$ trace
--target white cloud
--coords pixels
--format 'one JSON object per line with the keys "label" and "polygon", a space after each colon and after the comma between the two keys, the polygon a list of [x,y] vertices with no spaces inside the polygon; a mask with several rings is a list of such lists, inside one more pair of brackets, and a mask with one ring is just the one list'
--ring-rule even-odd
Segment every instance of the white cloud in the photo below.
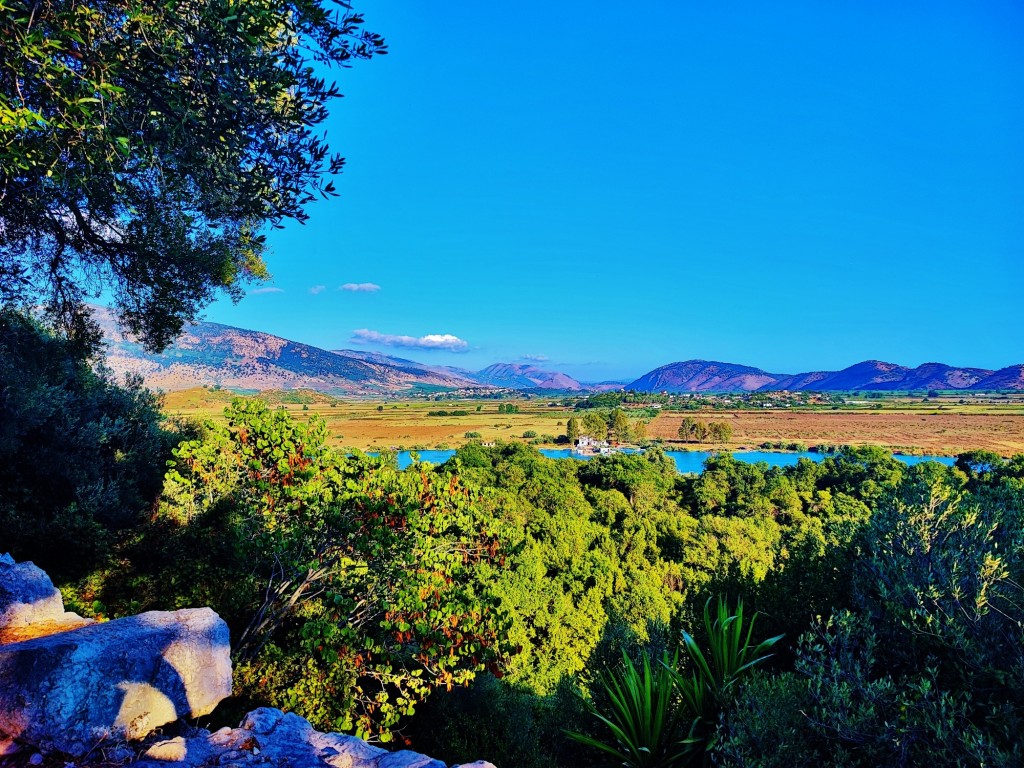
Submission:
{"label": "white cloud", "polygon": [[442,350],[459,352],[467,350],[469,346],[467,342],[451,334],[430,334],[419,337],[401,335],[385,334],[367,329],[354,330],[351,338],[352,342],[357,343],[425,349]]}
{"label": "white cloud", "polygon": [[545,362],[549,360],[548,356],[543,355],[525,354],[521,355],[520,359],[527,361],[538,362]]}
{"label": "white cloud", "polygon": [[366,283],[347,283],[340,286],[339,290],[354,292],[375,292],[381,289],[380,285],[368,282]]}
{"label": "white cloud", "polygon": [[262,287],[249,291],[248,294],[251,295],[267,294],[276,293],[283,293],[285,290],[277,287]]}
{"label": "white cloud", "polygon": [[309,289],[309,293],[315,295],[320,293],[327,289],[325,285],[315,285]]}

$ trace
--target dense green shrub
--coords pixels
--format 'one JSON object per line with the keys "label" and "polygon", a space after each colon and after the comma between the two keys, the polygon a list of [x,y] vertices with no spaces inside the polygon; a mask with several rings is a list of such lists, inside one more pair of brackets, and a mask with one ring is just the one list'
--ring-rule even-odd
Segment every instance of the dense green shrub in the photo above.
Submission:
{"label": "dense green shrub", "polygon": [[502,655],[501,621],[487,584],[476,577],[479,570],[499,555],[475,496],[453,475],[425,465],[400,473],[392,457],[346,456],[325,447],[326,427],[316,415],[305,425],[257,400],[237,400],[226,411],[226,425],[207,424],[201,435],[178,446],[166,477],[163,497],[152,527],[119,551],[123,566],[95,586],[97,598],[117,612],[203,604],[213,606],[231,625],[236,669],[236,692],[245,707],[262,702],[297,712],[321,727],[390,739],[393,727],[435,689],[465,684],[484,668],[495,669]]}
{"label": "dense green shrub", "polygon": [[[862,555],[850,563],[850,608],[819,621],[801,640],[794,673],[763,678],[746,690],[724,721],[718,760],[723,765],[761,765],[812,764],[834,766],[1019,765],[1024,757],[1019,735],[1024,725],[1024,606],[1020,557],[1024,516],[1015,476],[1000,463],[972,476],[931,463],[909,468],[900,484],[883,499],[858,539]],[[760,719],[769,710],[785,735],[781,762],[757,756],[769,735]]]}
{"label": "dense green shrub", "polygon": [[539,696],[527,689],[509,685],[489,674],[482,674],[467,687],[440,692],[431,698],[412,721],[408,733],[418,750],[451,764],[466,763],[481,759],[500,765],[522,768],[547,768],[588,764],[582,747],[566,738],[562,729],[585,729],[587,714],[575,684],[567,677],[549,695]]}
{"label": "dense green shrub", "polygon": [[88,347],[57,336],[33,319],[9,309],[0,309],[0,461],[5,469],[0,475],[0,530],[4,531],[1,548],[20,560],[33,560],[59,582],[100,564],[111,547],[116,532],[140,524],[150,512],[160,491],[163,466],[175,437],[164,429],[157,399],[135,378],[118,385],[110,373],[91,364]]}

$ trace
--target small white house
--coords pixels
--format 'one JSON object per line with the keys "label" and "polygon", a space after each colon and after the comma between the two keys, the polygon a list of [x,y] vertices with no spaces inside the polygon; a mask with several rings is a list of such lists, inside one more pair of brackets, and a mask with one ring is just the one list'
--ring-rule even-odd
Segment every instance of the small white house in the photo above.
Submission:
{"label": "small white house", "polygon": [[575,448],[576,451],[582,453],[595,453],[600,452],[604,449],[609,448],[609,443],[605,440],[597,440],[587,435],[581,435],[578,439]]}

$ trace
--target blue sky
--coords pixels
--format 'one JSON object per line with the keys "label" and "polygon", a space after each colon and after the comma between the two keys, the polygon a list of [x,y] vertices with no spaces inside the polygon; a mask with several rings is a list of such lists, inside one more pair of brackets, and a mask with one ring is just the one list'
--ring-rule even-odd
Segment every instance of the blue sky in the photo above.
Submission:
{"label": "blue sky", "polygon": [[327,128],[333,146],[349,159],[336,183],[342,197],[310,206],[311,222],[270,233],[272,281],[233,306],[227,299],[210,306],[205,319],[260,330],[327,348],[365,348],[429,362],[479,368],[496,361],[538,361],[586,380],[633,377],[670,361],[703,358],[750,364],[775,372],[836,369],[870,357],[911,365],[931,361],[996,368],[1024,361],[1024,5],[1019,2],[636,2],[487,3],[377,0],[359,3],[370,28],[387,36],[390,54],[336,74],[345,98],[335,102]]}

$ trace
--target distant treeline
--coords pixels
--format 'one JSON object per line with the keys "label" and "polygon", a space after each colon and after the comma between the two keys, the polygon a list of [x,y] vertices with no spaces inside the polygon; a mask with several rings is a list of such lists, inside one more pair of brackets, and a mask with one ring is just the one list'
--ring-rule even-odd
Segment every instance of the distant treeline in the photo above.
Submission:
{"label": "distant treeline", "polygon": [[711,443],[728,443],[732,438],[733,431],[731,424],[723,420],[713,420],[708,422],[687,416],[683,418],[677,434],[682,442]]}

